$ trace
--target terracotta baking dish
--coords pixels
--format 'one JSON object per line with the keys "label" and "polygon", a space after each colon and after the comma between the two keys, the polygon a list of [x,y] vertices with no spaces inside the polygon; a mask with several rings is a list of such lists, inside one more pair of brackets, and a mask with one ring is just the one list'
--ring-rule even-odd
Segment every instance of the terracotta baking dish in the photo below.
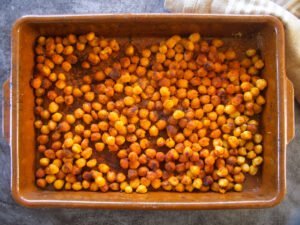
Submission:
{"label": "terracotta baking dish", "polygon": [[[276,18],[269,16],[240,16],[164,14],[130,15],[95,15],[33,16],[21,18],[15,23],[12,33],[12,70],[9,82],[4,84],[4,134],[11,147],[12,165],[11,181],[12,195],[17,202],[25,206],[38,207],[46,206],[57,207],[78,207],[101,208],[130,209],[205,209],[248,208],[269,207],[279,203],[283,199],[286,188],[286,147],[294,135],[293,87],[290,81],[286,78],[285,69],[284,46],[284,31],[281,22]],[[35,151],[34,116],[33,110],[34,102],[33,92],[29,84],[32,75],[34,64],[34,40],[40,35],[65,35],[71,33],[80,34],[93,31],[106,37],[128,38],[139,40],[145,43],[175,34],[185,35],[194,32],[199,32],[205,37],[221,37],[228,41],[240,52],[250,47],[259,48],[265,61],[264,77],[268,82],[268,87],[266,93],[267,102],[262,117],[262,131],[264,135],[264,161],[262,172],[257,176],[246,179],[245,190],[241,193],[230,192],[225,194],[213,193],[186,193],[152,192],[145,194],[126,194],[118,192],[110,192],[106,193],[62,191],[58,192],[41,190],[36,187],[34,175],[36,155]]]}

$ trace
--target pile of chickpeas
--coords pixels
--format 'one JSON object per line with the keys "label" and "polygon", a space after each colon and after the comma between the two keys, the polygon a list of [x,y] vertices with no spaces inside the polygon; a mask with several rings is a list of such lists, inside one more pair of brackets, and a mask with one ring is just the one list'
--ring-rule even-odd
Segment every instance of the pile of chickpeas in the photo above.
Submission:
{"label": "pile of chickpeas", "polygon": [[198,32],[185,38],[175,35],[158,43],[138,48],[129,42],[122,44],[114,39],[106,39],[91,32],[80,36],[71,34],[65,37],[38,37],[35,48],[35,72],[31,83],[35,96],[35,122],[38,163],[36,174],[37,187],[57,190],[114,191],[144,193],[157,190],[184,192],[204,192],[211,191],[223,193],[233,190],[239,192],[243,190],[246,174],[256,175],[263,160],[262,136],[259,132],[260,126],[258,119],[265,103],[263,92],[267,85],[266,81],[260,77],[264,63],[255,49],[246,50],[244,57],[238,57],[236,52],[219,39],[203,40]]}

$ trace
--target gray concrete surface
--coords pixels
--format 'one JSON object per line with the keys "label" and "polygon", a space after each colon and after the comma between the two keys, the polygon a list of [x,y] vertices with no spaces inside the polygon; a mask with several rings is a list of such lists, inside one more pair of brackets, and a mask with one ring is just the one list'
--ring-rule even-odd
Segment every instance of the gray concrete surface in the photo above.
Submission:
{"label": "gray concrete surface", "polygon": [[[162,225],[177,224],[208,224],[212,225],[229,224],[233,225],[240,224],[248,225],[261,224],[271,225],[272,224],[284,224],[293,225],[300,224],[300,174],[299,170],[300,154],[300,108],[297,103],[295,107],[296,115],[296,137],[289,145],[287,151],[287,194],[284,201],[279,205],[273,208],[268,209],[201,211],[125,211],[73,209],[32,209],[21,207],[15,203],[10,194],[10,155],[9,148],[2,137],[0,141],[0,224],[25,225],[25,224],[36,225],[41,224],[45,225],[52,224],[80,224],[84,225],[91,224],[135,224],[139,225],[156,224]],[[91,1],[75,0],[43,0],[39,1],[29,0],[0,0],[0,84],[9,77],[10,69],[10,35],[12,23],[18,18],[23,15],[38,14],[42,15],[51,14],[92,13],[149,12],[163,12],[163,0],[95,0]],[[2,100],[2,89],[0,96]]]}

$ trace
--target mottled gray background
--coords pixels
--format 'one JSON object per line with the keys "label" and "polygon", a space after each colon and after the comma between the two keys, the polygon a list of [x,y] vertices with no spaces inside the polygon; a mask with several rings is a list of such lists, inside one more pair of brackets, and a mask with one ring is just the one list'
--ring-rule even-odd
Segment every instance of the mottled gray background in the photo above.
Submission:
{"label": "mottled gray background", "polygon": [[[250,225],[259,224],[284,224],[293,225],[300,224],[300,187],[299,189],[300,179],[299,165],[300,159],[300,108],[297,103],[295,107],[296,115],[296,137],[289,145],[287,151],[287,194],[284,201],[279,205],[273,208],[267,209],[243,210],[193,211],[124,211],[73,209],[29,209],[17,205],[11,197],[10,192],[10,155],[9,148],[2,137],[0,143],[0,224],[11,224],[15,225],[24,224],[36,225],[59,224],[135,224],[139,225],[156,224],[162,225],[177,224],[233,224],[231,225],[240,224]],[[80,13],[119,13],[164,12],[162,0],[107,0],[99,1],[95,0],[91,1],[77,0],[43,0],[39,1],[29,0],[0,0],[0,82],[2,87],[2,82],[8,78],[10,71],[10,37],[11,27],[14,21],[23,15],[67,14]],[[2,98],[2,88],[0,97]]]}

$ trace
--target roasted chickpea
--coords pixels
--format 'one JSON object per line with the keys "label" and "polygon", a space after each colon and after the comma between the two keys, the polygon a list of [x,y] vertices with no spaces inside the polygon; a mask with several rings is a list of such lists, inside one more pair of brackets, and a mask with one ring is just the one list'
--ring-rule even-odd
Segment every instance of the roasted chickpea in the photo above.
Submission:
{"label": "roasted chickpea", "polygon": [[[146,193],[149,188],[180,192],[197,190],[201,192],[212,191],[223,193],[233,190],[238,192],[242,191],[246,172],[254,176],[263,162],[262,135],[258,133],[261,124],[253,117],[262,112],[265,103],[264,92],[268,82],[260,76],[265,64],[256,49],[247,49],[245,58],[240,60],[236,51],[220,39],[202,40],[200,33],[194,33],[184,38],[176,35],[146,48],[126,42],[124,49],[116,39],[100,38],[93,32],[83,35],[70,34],[64,37],[39,37],[36,42],[35,51],[36,73],[30,82],[35,94],[35,118],[34,126],[37,132],[37,150],[42,155],[39,161],[39,168],[36,172],[36,183],[41,189],[51,185],[56,190],[62,190],[117,191]],[[116,171],[114,166],[110,167],[106,161],[109,154],[116,154],[120,168],[127,174]]]}

